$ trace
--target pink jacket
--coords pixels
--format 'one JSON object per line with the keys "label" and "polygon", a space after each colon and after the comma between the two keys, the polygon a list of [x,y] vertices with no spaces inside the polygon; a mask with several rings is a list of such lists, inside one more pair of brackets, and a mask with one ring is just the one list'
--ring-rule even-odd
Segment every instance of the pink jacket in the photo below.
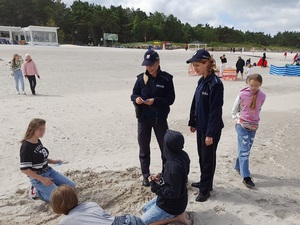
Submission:
{"label": "pink jacket", "polygon": [[250,105],[253,95],[250,90],[249,87],[242,89],[234,104],[234,106],[232,112],[232,116],[234,120],[235,118],[239,124],[239,120],[242,120],[246,122],[258,124],[260,120],[260,116],[259,116],[261,108],[266,98],[266,95],[260,90],[259,90],[256,103],[256,107],[253,111],[250,107]]}
{"label": "pink jacket", "polygon": [[26,61],[23,66],[23,72],[25,76],[32,76],[36,75],[39,76],[39,74],[35,63],[32,60],[28,62]]}

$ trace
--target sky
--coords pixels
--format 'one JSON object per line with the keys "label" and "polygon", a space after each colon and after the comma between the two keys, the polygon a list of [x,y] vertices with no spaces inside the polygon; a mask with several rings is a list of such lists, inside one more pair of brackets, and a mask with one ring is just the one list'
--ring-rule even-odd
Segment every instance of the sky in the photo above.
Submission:
{"label": "sky", "polygon": [[[167,15],[172,14],[185,23],[187,22],[193,26],[200,24],[208,24],[215,27],[220,25],[223,26],[233,27],[238,30],[247,31],[263,32],[267,34],[275,35],[277,32],[290,31],[300,31],[299,16],[300,18],[300,0],[215,0],[207,0],[209,1],[197,0],[192,1],[190,0],[81,0],[109,7],[112,5],[117,6],[122,5],[123,7],[127,7],[137,9],[139,8],[147,13],[156,11],[161,12]],[[73,0],[61,0],[69,6],[72,4]]]}

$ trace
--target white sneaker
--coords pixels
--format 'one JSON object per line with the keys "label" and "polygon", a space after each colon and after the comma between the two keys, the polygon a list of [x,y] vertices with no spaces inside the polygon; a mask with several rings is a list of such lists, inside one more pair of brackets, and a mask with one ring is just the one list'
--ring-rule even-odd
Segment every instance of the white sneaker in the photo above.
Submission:
{"label": "white sneaker", "polygon": [[17,92],[17,95],[20,95],[20,92]]}

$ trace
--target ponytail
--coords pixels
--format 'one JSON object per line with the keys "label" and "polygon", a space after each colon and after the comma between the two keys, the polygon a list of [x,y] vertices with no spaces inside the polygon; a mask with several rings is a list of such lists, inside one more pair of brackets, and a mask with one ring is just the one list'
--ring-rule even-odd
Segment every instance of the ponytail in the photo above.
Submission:
{"label": "ponytail", "polygon": [[[258,93],[260,91],[257,91],[252,97],[251,101],[249,105],[249,106],[251,110],[255,110],[256,106],[257,99]],[[252,74],[254,75],[250,75],[249,78],[248,83],[253,80],[259,82],[261,85],[263,82],[263,80],[261,75],[259,74]]]}
{"label": "ponytail", "polygon": [[258,96],[258,92],[256,92],[252,97],[250,104],[251,105],[249,105],[251,110],[255,110],[256,106],[257,96]]}

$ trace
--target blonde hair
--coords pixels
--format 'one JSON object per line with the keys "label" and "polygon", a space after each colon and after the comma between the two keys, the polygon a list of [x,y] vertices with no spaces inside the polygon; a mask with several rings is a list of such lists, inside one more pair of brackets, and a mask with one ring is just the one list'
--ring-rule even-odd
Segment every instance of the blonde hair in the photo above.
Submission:
{"label": "blonde hair", "polygon": [[213,69],[216,68],[216,60],[215,62],[214,58],[211,57],[210,59],[203,59],[199,62],[205,64],[207,61],[208,63],[208,68],[207,66],[208,74],[211,74]]}
{"label": "blonde hair", "polygon": [[17,65],[16,64],[16,57],[20,55],[17,54],[14,54],[13,57],[12,61],[11,61],[13,66]]}
{"label": "blonde hair", "polygon": [[[263,80],[263,79],[261,75],[259,74],[252,74],[254,75],[250,75],[248,80],[248,84],[253,80],[259,82],[262,86]],[[255,110],[256,106],[257,99],[258,93],[257,91],[252,97],[251,101],[249,105],[250,109]]]}
{"label": "blonde hair", "polygon": [[33,137],[35,131],[42,126],[46,124],[46,121],[43,119],[36,118],[32,120],[29,124],[26,132],[23,139],[21,140],[21,144],[22,143],[29,139]]}
{"label": "blonde hair", "polygon": [[54,190],[51,195],[51,202],[50,200],[51,207],[55,213],[67,215],[70,211],[78,205],[78,199],[77,194],[74,188],[71,187],[66,185],[61,185]]}

